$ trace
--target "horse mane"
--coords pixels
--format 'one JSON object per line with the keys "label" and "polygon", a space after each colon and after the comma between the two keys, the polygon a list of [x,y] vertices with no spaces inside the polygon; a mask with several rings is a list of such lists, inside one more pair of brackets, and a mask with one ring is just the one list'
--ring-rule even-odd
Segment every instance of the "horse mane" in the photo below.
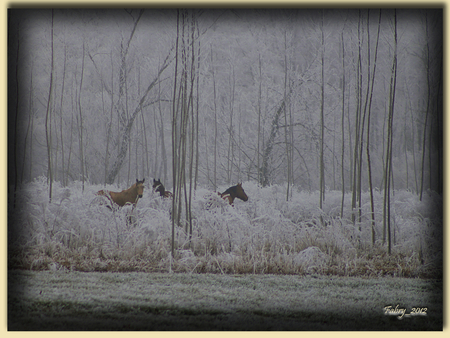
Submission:
{"label": "horse mane", "polygon": [[155,191],[160,193],[160,196],[164,196],[165,192],[165,187],[161,184],[158,186],[157,187]]}
{"label": "horse mane", "polygon": [[238,186],[233,186],[231,187],[230,187],[221,194],[222,196],[228,194],[234,198],[236,197],[237,193],[236,191],[237,187]]}
{"label": "horse mane", "polygon": [[[236,197],[244,201],[246,201],[248,198],[245,193],[241,186],[241,184],[237,184],[237,185],[230,187],[222,193],[221,194],[219,193],[222,198],[227,198],[230,204],[233,204],[234,200]],[[245,199],[241,196],[239,196],[239,193],[240,193],[238,190],[239,187],[242,191],[242,192],[247,199]]]}

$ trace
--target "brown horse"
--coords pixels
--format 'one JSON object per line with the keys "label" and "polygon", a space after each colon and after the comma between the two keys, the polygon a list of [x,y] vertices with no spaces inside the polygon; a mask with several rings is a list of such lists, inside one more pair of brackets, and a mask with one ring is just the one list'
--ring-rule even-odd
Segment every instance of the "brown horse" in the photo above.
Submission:
{"label": "brown horse", "polygon": [[242,183],[238,183],[238,184],[229,188],[224,192],[222,193],[218,193],[220,197],[229,202],[230,205],[233,205],[234,199],[237,198],[242,199],[240,200],[247,201],[248,197],[242,187]]}
{"label": "brown horse", "polygon": [[101,190],[96,193],[96,195],[104,196],[108,198],[113,206],[115,203],[118,207],[122,207],[127,204],[132,204],[134,209],[139,198],[142,198],[143,194],[145,178],[140,182],[137,178],[135,183],[128,189],[124,190],[120,192],[116,192],[105,190]]}
{"label": "brown horse", "polygon": [[165,198],[172,198],[172,194],[170,191],[166,191],[164,186],[161,182],[159,178],[158,180],[153,179],[153,185],[152,187],[155,192],[159,192],[160,196],[164,197]]}

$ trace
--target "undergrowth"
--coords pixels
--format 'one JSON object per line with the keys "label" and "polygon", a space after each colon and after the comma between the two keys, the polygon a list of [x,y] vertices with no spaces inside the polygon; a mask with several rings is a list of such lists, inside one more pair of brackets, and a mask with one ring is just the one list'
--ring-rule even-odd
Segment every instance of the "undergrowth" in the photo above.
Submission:
{"label": "undergrowth", "polygon": [[[432,192],[425,193],[421,202],[416,194],[397,190],[391,198],[392,253],[388,255],[387,244],[383,239],[383,193],[375,192],[376,243],[372,246],[369,193],[362,195],[361,221],[352,222],[350,193],[345,196],[344,214],[340,215],[342,192],[328,191],[322,210],[318,209],[319,193],[294,190],[291,198],[286,202],[286,187],[278,185],[262,188],[251,182],[242,184],[249,198],[247,202],[236,200],[234,208],[217,200],[210,204],[216,195],[205,189],[195,191],[192,204],[192,236],[189,235],[189,224],[185,221],[175,228],[175,249],[173,258],[171,254],[172,233],[171,200],[161,198],[147,187],[135,210],[128,206],[112,211],[102,204],[102,197],[96,196],[95,192],[105,187],[98,185],[85,185],[83,192],[81,182],[74,182],[66,188],[54,183],[51,203],[48,198],[48,186],[44,177],[25,185],[17,191],[15,204],[9,202],[8,227],[8,269],[98,271],[168,271],[193,273],[326,274],[346,276],[442,277],[442,197]],[[124,188],[110,186],[105,188],[118,191]]]}

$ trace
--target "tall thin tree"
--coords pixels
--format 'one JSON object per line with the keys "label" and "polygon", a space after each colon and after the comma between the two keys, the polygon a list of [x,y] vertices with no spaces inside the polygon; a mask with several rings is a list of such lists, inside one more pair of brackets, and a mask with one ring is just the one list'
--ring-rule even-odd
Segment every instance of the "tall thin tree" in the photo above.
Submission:
{"label": "tall thin tree", "polygon": [[386,153],[385,170],[385,178],[383,212],[383,229],[387,232],[388,248],[388,253],[391,254],[392,245],[391,234],[391,211],[390,198],[391,194],[390,191],[391,187],[392,167],[393,124],[396,85],[397,73],[397,16],[395,8],[394,10],[394,52],[391,73],[390,88],[388,118],[388,137]]}
{"label": "tall thin tree", "polygon": [[[427,101],[426,106],[425,119],[423,128],[422,147],[422,164],[420,186],[420,201],[422,200],[424,185],[425,159],[426,145],[426,138],[428,123],[428,118],[430,109],[431,101],[431,91],[430,78],[431,74],[430,65],[429,38],[430,39],[429,35],[428,20],[428,14],[426,11],[425,14],[426,40],[426,58],[425,62],[427,78],[426,77],[427,93]],[[431,169],[430,171],[430,178],[431,176]],[[431,148],[431,145],[428,147]]]}
{"label": "tall thin tree", "polygon": [[54,11],[52,8],[51,13],[51,29],[50,33],[51,37],[51,59],[50,72],[49,91],[46,110],[45,123],[46,142],[47,148],[47,164],[49,187],[49,199],[51,202],[52,196],[53,181],[52,162],[52,150],[51,127],[51,111],[53,91],[54,55]]}
{"label": "tall thin tree", "polygon": [[324,133],[325,127],[324,116],[325,94],[324,63],[325,46],[324,33],[324,10],[322,10],[321,31],[321,93],[321,102],[320,119],[321,123],[320,146],[320,162],[319,166],[320,178],[320,182],[319,186],[320,192],[320,199],[319,206],[321,210],[323,207],[323,202],[325,199],[325,186],[324,163]]}
{"label": "tall thin tree", "polygon": [[[379,37],[381,25],[381,10],[380,8],[379,13],[378,27],[376,43],[373,69],[370,94],[368,112],[367,131],[366,148],[368,177],[369,185],[369,189],[371,204],[371,225],[372,241],[372,245],[376,244],[375,243],[375,208],[373,191],[372,174],[370,154],[370,137],[371,115],[371,109],[375,78],[377,62]],[[369,28],[368,30],[368,36],[369,34]],[[369,55],[370,58],[370,52]]]}

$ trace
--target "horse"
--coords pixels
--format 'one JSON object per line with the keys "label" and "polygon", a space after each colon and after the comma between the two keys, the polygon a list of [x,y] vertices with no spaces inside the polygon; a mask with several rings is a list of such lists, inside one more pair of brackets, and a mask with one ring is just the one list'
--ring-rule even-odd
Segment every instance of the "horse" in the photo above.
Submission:
{"label": "horse", "polygon": [[234,199],[237,198],[241,199],[243,201],[247,201],[248,197],[242,187],[242,183],[238,183],[238,184],[229,188],[222,193],[218,193],[219,196],[226,201],[231,205],[233,205]]}
{"label": "horse", "polygon": [[[141,182],[137,178],[135,183],[129,188],[120,192],[116,192],[105,190],[99,190],[95,195],[104,196],[110,201],[112,206],[117,205],[118,207],[122,207],[127,204],[132,204],[134,209],[138,201],[143,196],[145,177]],[[108,208],[112,209],[109,205]]]}
{"label": "horse", "polygon": [[172,198],[173,194],[169,191],[166,191],[164,186],[161,182],[159,178],[158,180],[153,179],[153,185],[152,187],[155,192],[159,192],[160,196],[164,197],[165,198]]}
{"label": "horse", "polygon": [[234,207],[233,203],[235,198],[238,198],[244,201],[248,201],[248,197],[242,187],[242,183],[238,183],[237,185],[229,188],[222,193],[218,192],[206,194],[204,197],[207,201],[205,205],[205,210],[214,210],[217,206],[222,208],[228,205]]}

